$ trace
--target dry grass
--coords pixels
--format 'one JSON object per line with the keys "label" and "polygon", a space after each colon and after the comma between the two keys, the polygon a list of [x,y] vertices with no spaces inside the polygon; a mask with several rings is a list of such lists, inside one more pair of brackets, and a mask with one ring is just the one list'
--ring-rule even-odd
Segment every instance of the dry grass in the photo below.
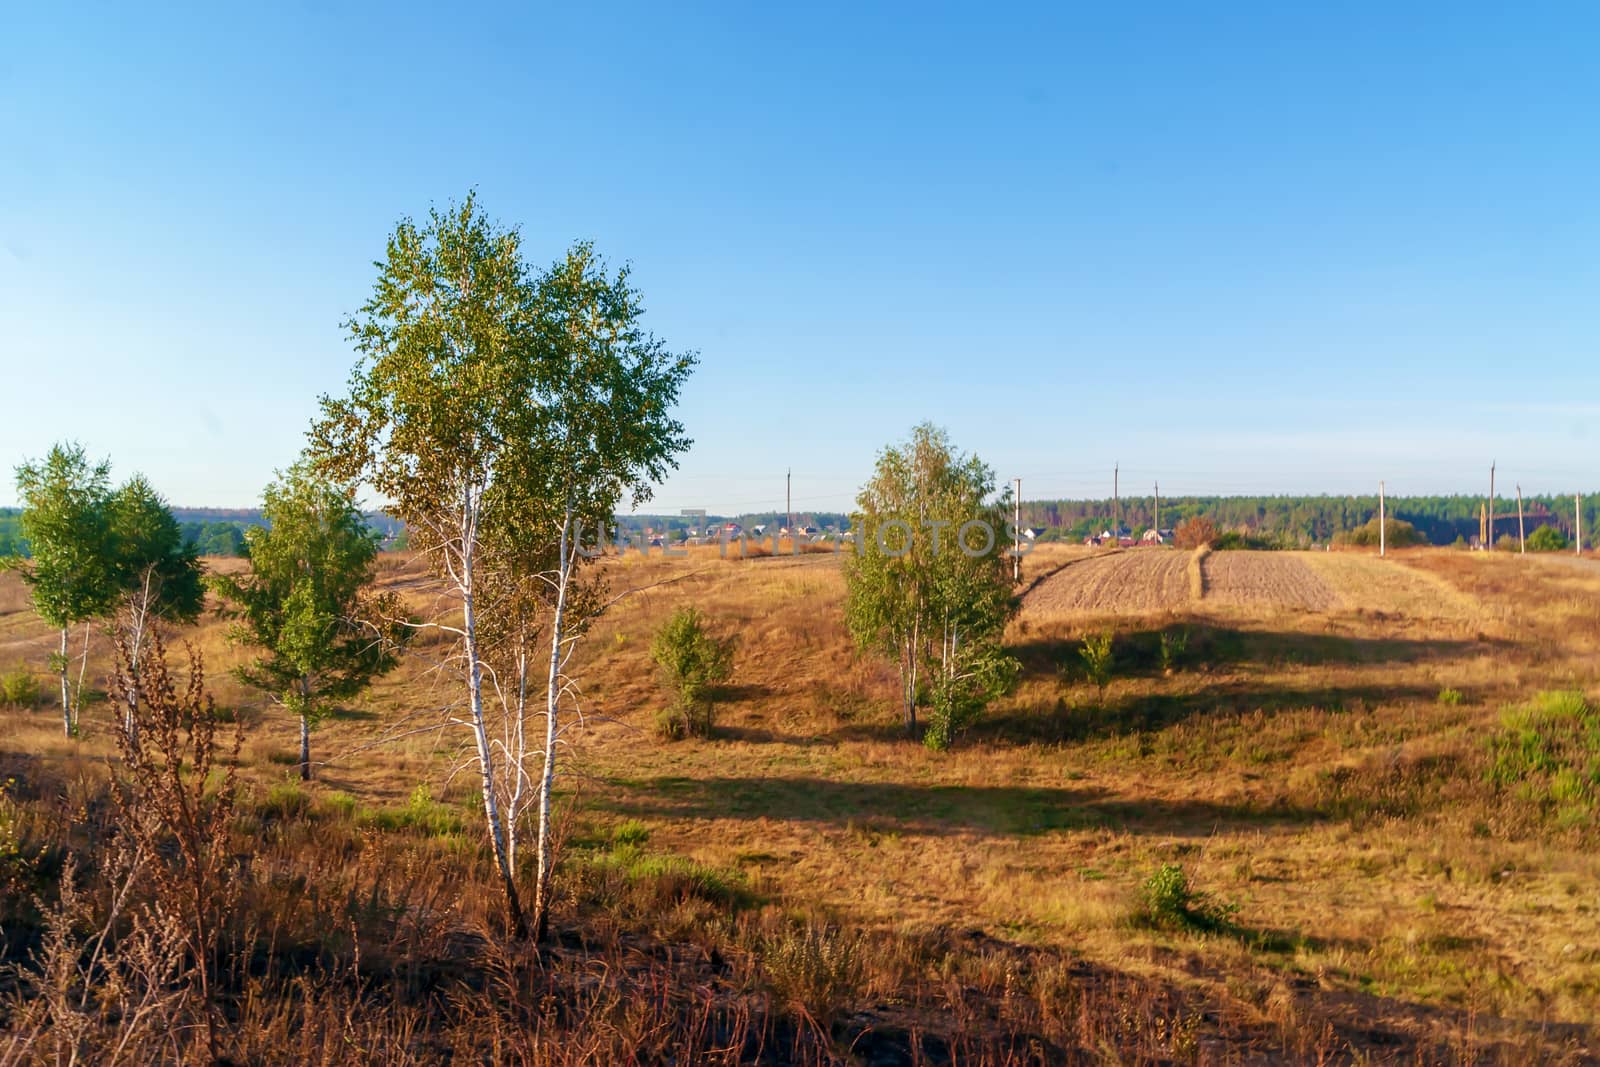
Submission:
{"label": "dry grass", "polygon": [[[639,588],[593,628],[580,659],[594,722],[572,754],[578,820],[568,845],[558,975],[583,972],[584,951],[613,969],[608,997],[656,980],[670,990],[656,1019],[706,1018],[791,1048],[811,1016],[911,1041],[989,1040],[972,1062],[1030,1062],[999,1050],[1021,1033],[1046,1043],[1036,1062],[1061,1062],[1091,1048],[1118,1048],[1126,1060],[1357,1057],[1378,1061],[1577,1061],[1600,1053],[1591,1022],[1600,1012],[1600,913],[1594,906],[1596,827],[1543,822],[1533,801],[1487,784],[1485,737],[1499,728],[1501,707],[1552,687],[1600,690],[1600,568],[1433,550],[1376,557],[1222,553],[1205,562],[1214,586],[1198,603],[1189,596],[1189,553],[1149,550],[1104,554],[1044,545],[1024,559],[1025,607],[1007,636],[1025,671],[962,748],[937,756],[900,737],[890,670],[855,656],[839,617],[844,583],[831,554],[722,560],[712,545],[675,560],[634,554],[608,563],[614,590]],[[356,920],[364,967],[388,982],[444,983],[465,967],[488,968],[497,909],[464,782],[443,785],[457,738],[446,732],[364,750],[399,715],[428,714],[455,698],[454,682],[416,661],[324,728],[315,744],[332,758],[308,791],[285,781],[294,725],[226,682],[218,696],[245,716],[251,899],[284,944],[350,962],[331,901],[375,900]],[[650,635],[685,600],[740,640],[732,682],[720,692],[715,739],[662,745],[649,729],[662,695],[648,657]],[[22,796],[93,807],[106,712],[91,708],[85,743],[58,738],[49,709],[8,716],[4,761]],[[1237,908],[1224,932],[1174,932],[1135,923],[1140,883],[1166,862],[1183,864],[1194,885]],[[474,1056],[468,1020],[426,998],[397,998],[372,1048],[394,1048],[403,1018]],[[1116,630],[1117,676],[1102,703],[1074,665],[1081,636],[1108,625]],[[44,629],[23,614],[0,616],[0,664],[49,646]],[[438,607],[433,588],[412,561],[387,558],[383,579],[424,611]],[[599,1006],[568,1021],[603,1060],[622,1048]],[[192,636],[214,666],[239,655],[210,620]],[[274,1002],[281,1034],[300,1026],[312,1044],[327,1027]],[[1242,577],[1214,571],[1224,557],[1292,563]],[[1159,669],[1159,635],[1183,631],[1188,641],[1170,674]],[[511,984],[585,1005],[576,985],[539,986]],[[507,1036],[529,1020],[512,1012],[478,1029]],[[353,1003],[334,966],[329,1004]],[[439,800],[413,805],[413,790],[425,778]],[[287,887],[326,883],[314,900]]]}

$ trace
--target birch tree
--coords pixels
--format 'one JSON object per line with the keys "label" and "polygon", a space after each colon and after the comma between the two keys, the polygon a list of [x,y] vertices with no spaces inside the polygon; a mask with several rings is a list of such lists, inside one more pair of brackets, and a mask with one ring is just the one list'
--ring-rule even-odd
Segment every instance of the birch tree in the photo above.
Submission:
{"label": "birch tree", "polygon": [[138,679],[145,648],[156,624],[194,624],[205,604],[202,570],[195,547],[188,542],[166,502],[142,475],[135,475],[112,495],[107,503],[112,579],[116,591],[111,618],[127,657],[124,699],[124,729],[131,735],[137,728]]}
{"label": "birch tree", "polygon": [[1006,623],[1015,608],[1002,546],[1010,544],[1005,517],[1009,497],[994,497],[994,473],[976,457],[957,455],[943,431],[924,423],[914,428],[909,440],[881,451],[872,477],[860,492],[851,522],[857,549],[846,562],[846,622],[859,648],[891,658],[899,669],[901,714],[908,734],[916,734],[918,706],[927,702],[933,715],[924,739],[931,748],[944,748],[980,711],[989,699],[1007,686],[1016,668],[999,643]]}
{"label": "birch tree", "polygon": [[[32,558],[15,563],[31,590],[35,611],[60,631],[59,653],[52,658],[59,676],[64,732],[69,737],[77,734],[93,621],[107,614],[116,598],[117,584],[111,547],[109,462],[91,463],[78,444],[56,444],[42,461],[25,463],[16,470],[18,490],[24,504],[20,524]],[[71,683],[70,631],[81,624],[83,628],[76,687]]]}
{"label": "birch tree", "polygon": [[525,527],[533,544],[554,548],[554,565],[542,575],[551,605],[536,832],[535,935],[542,940],[547,930],[553,869],[551,811],[565,708],[581,712],[581,690],[567,668],[589,621],[605,606],[598,583],[583,581],[584,566],[595,557],[581,550],[582,530],[593,530],[597,540],[625,497],[634,507],[650,498],[653,484],[664,478],[691,441],[671,411],[697,359],[692,353],[675,353],[643,328],[644,305],[625,268],[612,273],[588,243],[578,243],[541,275],[537,289],[537,326],[547,374],[537,398],[543,415],[524,482],[526,515],[542,515],[542,522]]}
{"label": "birch tree", "polygon": [[[554,266],[536,276],[523,262],[519,232],[491,224],[471,196],[418,224],[405,219],[390,239],[371,298],[348,325],[360,358],[346,399],[325,398],[311,438],[321,466],[339,478],[364,480],[389,499],[417,549],[446,583],[458,612],[430,624],[456,637],[464,699],[447,710],[448,720],[466,728],[479,778],[489,845],[505,889],[509,924],[518,937],[529,931],[516,871],[521,815],[537,806],[538,850],[534,930],[542,935],[548,910],[550,810],[563,703],[575,702],[578,690],[564,671],[599,594],[582,580],[581,530],[606,524],[624,493],[641,500],[688,442],[668,413],[694,358],[670,353],[639,326],[642,309],[625,271],[609,277],[589,246],[580,244]],[[542,746],[526,721],[536,703],[545,718]],[[536,668],[532,641],[547,641],[548,659]],[[535,677],[544,683],[537,702],[531,695]],[[528,764],[543,757],[536,779]]]}

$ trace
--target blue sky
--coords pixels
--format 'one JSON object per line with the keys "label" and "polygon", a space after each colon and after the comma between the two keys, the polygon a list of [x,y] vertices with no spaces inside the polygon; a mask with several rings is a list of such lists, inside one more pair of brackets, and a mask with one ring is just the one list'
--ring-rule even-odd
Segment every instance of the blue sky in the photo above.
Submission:
{"label": "blue sky", "polygon": [[737,511],[782,507],[784,469],[792,467],[797,510],[846,507],[880,447],[929,418],[1033,497],[1107,495],[1114,461],[1126,492],[1346,492],[1479,492],[1490,460],[1527,491],[1595,489],[1600,389],[1600,66],[1592,62],[1600,12],[1590,4],[1175,4],[1014,7],[699,5],[519,5],[459,14],[435,5],[108,6],[66,17],[20,3],[0,10],[0,465],[8,468],[66,437],[149,477],[177,504],[243,506],[297,453],[319,393],[341,389],[353,360],[339,323],[363,301],[392,223],[475,188],[492,215],[522,228],[531,256],[548,261],[580,237],[634,266],[656,333],[703,358],[680,412],[697,444],[650,508]]}

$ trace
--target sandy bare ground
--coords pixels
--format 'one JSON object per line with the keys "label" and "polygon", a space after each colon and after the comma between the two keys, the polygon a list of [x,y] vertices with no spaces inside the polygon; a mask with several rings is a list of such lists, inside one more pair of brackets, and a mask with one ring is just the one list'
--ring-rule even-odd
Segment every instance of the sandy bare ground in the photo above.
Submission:
{"label": "sandy bare ground", "polygon": [[1211,553],[1203,562],[1206,585],[1205,601],[1219,605],[1313,611],[1328,611],[1338,606],[1339,599],[1329,585],[1297,555],[1279,552],[1224,551]]}
{"label": "sandy bare ground", "polygon": [[1025,599],[1025,610],[1046,614],[1078,612],[1100,614],[1141,613],[1181,608],[1189,602],[1188,552],[1156,548],[1143,548],[1105,554],[1074,562],[1039,583]]}

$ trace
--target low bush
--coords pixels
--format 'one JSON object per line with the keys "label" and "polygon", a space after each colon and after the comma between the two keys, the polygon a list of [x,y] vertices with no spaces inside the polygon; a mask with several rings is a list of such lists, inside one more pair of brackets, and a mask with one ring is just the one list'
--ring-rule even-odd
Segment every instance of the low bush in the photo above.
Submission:
{"label": "low bush", "polygon": [[1181,626],[1174,629],[1162,630],[1159,639],[1159,654],[1161,670],[1166,673],[1171,673],[1179,665],[1187,650],[1190,633],[1188,627]]}
{"label": "low bush", "polygon": [[1526,546],[1529,551],[1540,552],[1561,551],[1567,549],[1570,543],[1567,537],[1558,529],[1549,525],[1542,525],[1526,538]]}
{"label": "low bush", "polygon": [[13,669],[0,675],[0,703],[14,708],[32,708],[38,705],[41,695],[41,689],[36,677],[30,669],[20,664]]}
{"label": "low bush", "polygon": [[1142,886],[1142,917],[1151,925],[1167,928],[1183,928],[1199,930],[1219,930],[1227,927],[1238,907],[1219,903],[1190,885],[1187,874],[1181,865],[1168,863],[1161,866]]}
{"label": "low bush", "polygon": [[766,923],[757,945],[762,971],[777,997],[796,1013],[803,1013],[826,1032],[835,1019],[850,1009],[864,984],[868,954],[865,936],[813,918],[796,921],[782,919]]}
{"label": "low bush", "polygon": [[1198,516],[1181,521],[1174,530],[1174,545],[1180,549],[1195,549],[1203,545],[1208,546],[1214,545],[1218,538],[1218,532],[1214,523],[1209,519]]}
{"label": "low bush", "polygon": [[657,633],[650,653],[661,672],[663,682],[673,696],[673,705],[656,716],[657,734],[669,740],[690,736],[710,736],[713,726],[711,688],[731,676],[733,654],[736,642],[733,637],[717,638],[711,634],[701,613],[691,605],[679,609]]}
{"label": "low bush", "polygon": [[[1399,548],[1428,543],[1426,539],[1410,522],[1390,517],[1383,524],[1382,539],[1386,547]],[[1378,518],[1374,517],[1364,524],[1336,535],[1334,539],[1336,543],[1357,547],[1378,547],[1380,543],[1380,526]]]}
{"label": "low bush", "polygon": [[1113,635],[1109,629],[1086,637],[1079,652],[1088,679],[1096,685],[1100,701],[1104,702],[1105,692],[1113,676],[1114,668]]}

